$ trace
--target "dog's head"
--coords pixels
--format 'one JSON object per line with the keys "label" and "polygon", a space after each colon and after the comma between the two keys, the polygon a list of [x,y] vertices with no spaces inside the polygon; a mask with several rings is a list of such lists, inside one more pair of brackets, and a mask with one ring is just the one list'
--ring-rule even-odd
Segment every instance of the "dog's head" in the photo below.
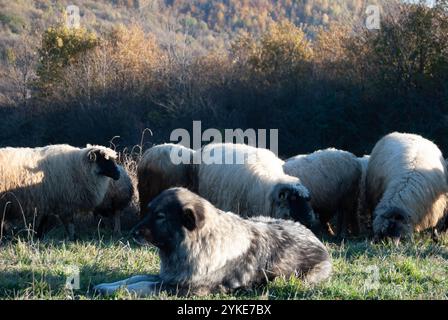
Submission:
{"label": "dog's head", "polygon": [[116,163],[117,154],[113,150],[101,146],[97,146],[87,145],[85,154],[86,154],[85,160],[90,166],[92,171],[97,175],[109,177],[115,180],[118,180],[120,176],[120,172],[118,167]]}
{"label": "dog's head", "polygon": [[385,239],[391,240],[395,243],[398,244],[401,238],[409,238],[412,234],[412,226],[410,216],[407,212],[400,208],[394,207],[388,209],[382,214],[375,217],[374,222],[374,226],[375,240],[378,241]]}
{"label": "dog's head", "polygon": [[307,189],[304,186],[291,184],[279,184],[275,186],[271,195],[271,199],[273,208],[273,216],[278,218],[287,219],[292,219],[299,222],[309,228],[311,228],[315,225],[316,221],[315,215],[310,204],[311,199]]}
{"label": "dog's head", "polygon": [[162,192],[150,203],[143,219],[133,228],[132,233],[133,237],[139,242],[148,242],[159,248],[162,252],[169,253],[177,247],[191,233],[202,228],[205,222],[205,210],[200,197],[184,188],[172,188]]}

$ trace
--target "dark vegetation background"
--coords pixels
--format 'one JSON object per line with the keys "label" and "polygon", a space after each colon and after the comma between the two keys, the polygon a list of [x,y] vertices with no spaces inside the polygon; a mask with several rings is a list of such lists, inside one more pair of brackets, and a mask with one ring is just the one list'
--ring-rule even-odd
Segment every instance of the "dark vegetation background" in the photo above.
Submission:
{"label": "dark vegetation background", "polygon": [[[280,155],[287,156],[332,146],[352,151],[358,155],[369,153],[375,142],[383,135],[394,130],[418,133],[436,142],[446,154],[448,148],[448,1],[415,2],[348,0],[223,0],[215,1],[193,0],[140,1],[136,0],[70,1],[14,1],[0,0],[0,146],[36,146],[58,143],[68,143],[81,146],[90,143],[107,144],[113,136],[120,136],[119,148],[139,144],[143,128],[150,128],[154,135],[146,140],[148,144],[168,141],[170,132],[176,128],[191,128],[193,120],[202,120],[202,128],[278,128]],[[80,7],[82,29],[71,29],[64,26],[64,10],[69,3]],[[366,5],[381,4],[381,30],[365,29]]]}

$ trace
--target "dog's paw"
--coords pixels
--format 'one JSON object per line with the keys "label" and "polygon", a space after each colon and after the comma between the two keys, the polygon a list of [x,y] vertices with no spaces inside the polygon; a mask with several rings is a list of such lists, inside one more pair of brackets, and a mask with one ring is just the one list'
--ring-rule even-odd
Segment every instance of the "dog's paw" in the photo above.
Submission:
{"label": "dog's paw", "polygon": [[93,286],[93,293],[99,295],[106,296],[114,294],[120,287],[120,286],[111,285],[106,283],[102,283],[104,284],[100,284]]}

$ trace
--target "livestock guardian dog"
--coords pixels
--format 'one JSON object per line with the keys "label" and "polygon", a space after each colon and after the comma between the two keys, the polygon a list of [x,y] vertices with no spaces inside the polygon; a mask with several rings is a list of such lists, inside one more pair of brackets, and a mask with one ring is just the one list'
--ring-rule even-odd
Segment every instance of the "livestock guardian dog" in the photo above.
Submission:
{"label": "livestock guardian dog", "polygon": [[229,292],[239,289],[248,289],[265,283],[279,276],[299,276],[309,283],[315,283],[325,280],[330,276],[332,268],[329,255],[325,247],[308,228],[296,222],[266,217],[258,217],[244,219],[232,213],[219,210],[206,200],[184,188],[172,188],[164,191],[149,204],[147,216],[133,229],[133,236],[138,240],[153,243],[159,250],[161,264],[160,275],[138,276],[114,283],[96,285],[93,290],[102,294],[111,294],[122,288],[140,296],[153,295],[163,290],[171,294],[188,295],[202,295]]}

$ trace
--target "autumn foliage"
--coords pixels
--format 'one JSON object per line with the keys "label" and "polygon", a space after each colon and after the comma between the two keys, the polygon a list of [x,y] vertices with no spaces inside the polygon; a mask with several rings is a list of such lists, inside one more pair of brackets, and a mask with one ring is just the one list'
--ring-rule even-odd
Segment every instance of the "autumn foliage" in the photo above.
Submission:
{"label": "autumn foliage", "polygon": [[[33,144],[64,142],[79,144],[87,142],[106,143],[115,135],[120,135],[125,144],[134,145],[145,127],[150,127],[154,133],[153,142],[168,141],[171,130],[181,127],[189,129],[193,120],[201,120],[203,128],[278,128],[280,135],[280,152],[285,155],[332,146],[350,150],[361,155],[368,152],[381,135],[394,130],[416,132],[437,141],[442,148],[448,148],[447,116],[448,108],[448,20],[446,3],[441,1],[431,8],[421,3],[401,5],[382,15],[381,30],[369,30],[360,25],[329,23],[311,36],[303,26],[293,23],[291,19],[283,19],[267,24],[259,34],[242,31],[232,37],[226,45],[207,50],[198,50],[188,37],[163,38],[139,25],[119,25],[99,32],[55,26],[44,32],[39,46],[35,81],[30,85],[31,95],[26,112],[18,107],[4,116],[11,121],[0,124],[0,144],[30,144],[21,128],[27,127],[33,133]],[[34,115],[31,121],[24,113]],[[220,17],[214,20],[219,25]]]}

